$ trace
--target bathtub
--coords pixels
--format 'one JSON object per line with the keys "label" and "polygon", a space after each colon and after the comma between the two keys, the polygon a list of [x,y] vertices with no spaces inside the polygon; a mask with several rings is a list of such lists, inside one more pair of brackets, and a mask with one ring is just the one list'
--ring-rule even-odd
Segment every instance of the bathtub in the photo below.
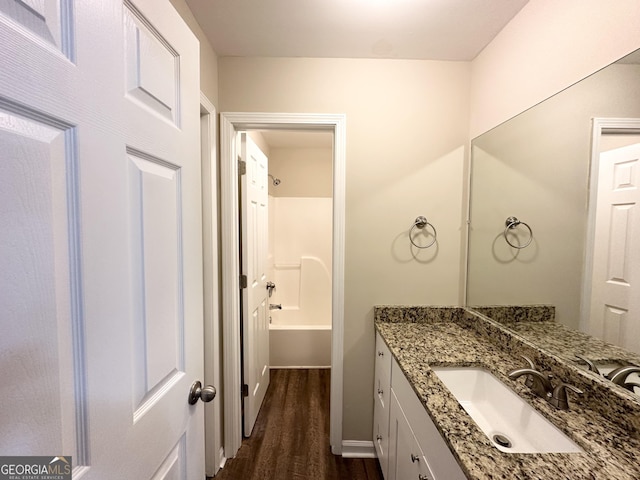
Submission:
{"label": "bathtub", "polygon": [[277,290],[268,302],[282,305],[282,310],[271,310],[269,330],[270,352],[270,368],[329,368],[331,364],[331,279],[328,271],[321,260],[315,257],[305,256],[300,259],[300,264],[274,265],[274,276]]}
{"label": "bathtub", "polygon": [[271,325],[269,334],[270,348],[270,368],[331,368],[331,326],[317,325]]}

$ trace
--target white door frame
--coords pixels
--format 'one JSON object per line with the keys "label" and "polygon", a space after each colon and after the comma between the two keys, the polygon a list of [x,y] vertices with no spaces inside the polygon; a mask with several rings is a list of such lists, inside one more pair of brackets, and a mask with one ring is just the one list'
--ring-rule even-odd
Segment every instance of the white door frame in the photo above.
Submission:
{"label": "white door frame", "polygon": [[201,91],[200,97],[201,131],[202,193],[203,211],[203,253],[204,323],[204,385],[213,385],[217,390],[216,398],[205,406],[205,430],[206,474],[213,477],[224,463],[224,450],[222,444],[222,395],[220,341],[219,264],[218,227],[218,208],[217,145],[217,112],[215,107]]}
{"label": "white door frame", "polygon": [[225,455],[229,458],[234,457],[242,442],[240,328],[240,297],[239,280],[240,270],[238,254],[240,246],[239,236],[238,167],[235,136],[237,130],[257,129],[318,130],[332,132],[334,137],[333,158],[333,209],[332,300],[332,359],[330,407],[330,441],[332,453],[342,455],[343,359],[344,310],[345,189],[346,129],[346,116],[342,114],[231,113],[222,113],[220,118],[221,152],[221,195],[222,291],[224,360],[224,443]]}
{"label": "white door frame", "polygon": [[593,261],[595,237],[595,224],[599,170],[600,150],[600,140],[603,134],[620,133],[640,133],[640,118],[593,118],[589,183],[588,214],[585,250],[585,254],[580,311],[580,331],[590,332],[590,311]]}

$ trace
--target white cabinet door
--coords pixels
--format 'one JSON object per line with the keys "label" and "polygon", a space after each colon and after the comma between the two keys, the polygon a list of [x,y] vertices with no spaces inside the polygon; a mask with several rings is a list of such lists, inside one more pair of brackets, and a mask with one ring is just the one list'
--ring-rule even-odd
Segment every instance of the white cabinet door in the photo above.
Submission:
{"label": "white cabinet door", "polygon": [[390,416],[390,451],[389,474],[388,480],[434,480],[432,473],[422,451],[396,396],[393,392],[391,395]]}
{"label": "white cabinet door", "polygon": [[8,0],[0,2],[0,230],[1,364],[0,455],[73,455],[73,479],[204,479],[203,405],[188,406],[189,386],[203,374],[202,331],[202,284],[199,141],[199,77],[198,42],[167,0]]}
{"label": "white cabinet door", "polygon": [[423,406],[415,392],[404,375],[395,359],[392,364],[392,390],[409,424],[415,438],[425,459],[424,463],[428,463],[429,473],[435,480],[466,480],[466,477],[450,450]]}
{"label": "white cabinet door", "polygon": [[243,328],[243,370],[244,382],[247,386],[248,396],[244,397],[244,436],[250,436],[269,384],[269,335],[268,292],[266,287],[268,259],[268,160],[266,156],[246,133],[239,133],[241,158],[246,163],[246,172],[242,177],[241,199],[242,203],[242,271],[247,277],[247,286],[243,290],[242,304]]}

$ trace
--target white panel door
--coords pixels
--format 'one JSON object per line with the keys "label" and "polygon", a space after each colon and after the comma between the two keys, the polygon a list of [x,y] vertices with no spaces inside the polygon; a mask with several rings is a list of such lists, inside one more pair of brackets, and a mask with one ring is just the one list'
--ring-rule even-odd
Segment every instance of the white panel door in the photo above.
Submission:
{"label": "white panel door", "polygon": [[202,376],[202,286],[199,139],[199,74],[197,41],[167,0],[5,0],[0,3],[0,238],[1,366],[0,455],[73,455],[74,479],[204,479],[203,405],[188,406],[187,397],[191,383]]}
{"label": "white panel door", "polygon": [[600,154],[596,215],[590,315],[591,333],[611,342],[640,353],[640,181],[640,143],[606,152]]}
{"label": "white panel door", "polygon": [[269,335],[267,282],[268,250],[268,159],[245,132],[239,134],[241,158],[246,162],[246,174],[242,176],[241,198],[242,220],[242,270],[247,279],[247,288],[243,289],[242,301],[243,333],[243,381],[247,385],[248,395],[244,397],[244,436],[250,436],[269,384]]}

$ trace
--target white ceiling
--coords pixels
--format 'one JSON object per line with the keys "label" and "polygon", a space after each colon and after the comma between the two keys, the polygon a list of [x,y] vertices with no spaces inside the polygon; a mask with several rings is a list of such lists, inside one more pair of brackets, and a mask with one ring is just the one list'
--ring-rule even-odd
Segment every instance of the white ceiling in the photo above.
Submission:
{"label": "white ceiling", "polygon": [[521,9],[529,0],[185,0],[219,56],[310,57],[339,58],[390,58],[471,61]]}

